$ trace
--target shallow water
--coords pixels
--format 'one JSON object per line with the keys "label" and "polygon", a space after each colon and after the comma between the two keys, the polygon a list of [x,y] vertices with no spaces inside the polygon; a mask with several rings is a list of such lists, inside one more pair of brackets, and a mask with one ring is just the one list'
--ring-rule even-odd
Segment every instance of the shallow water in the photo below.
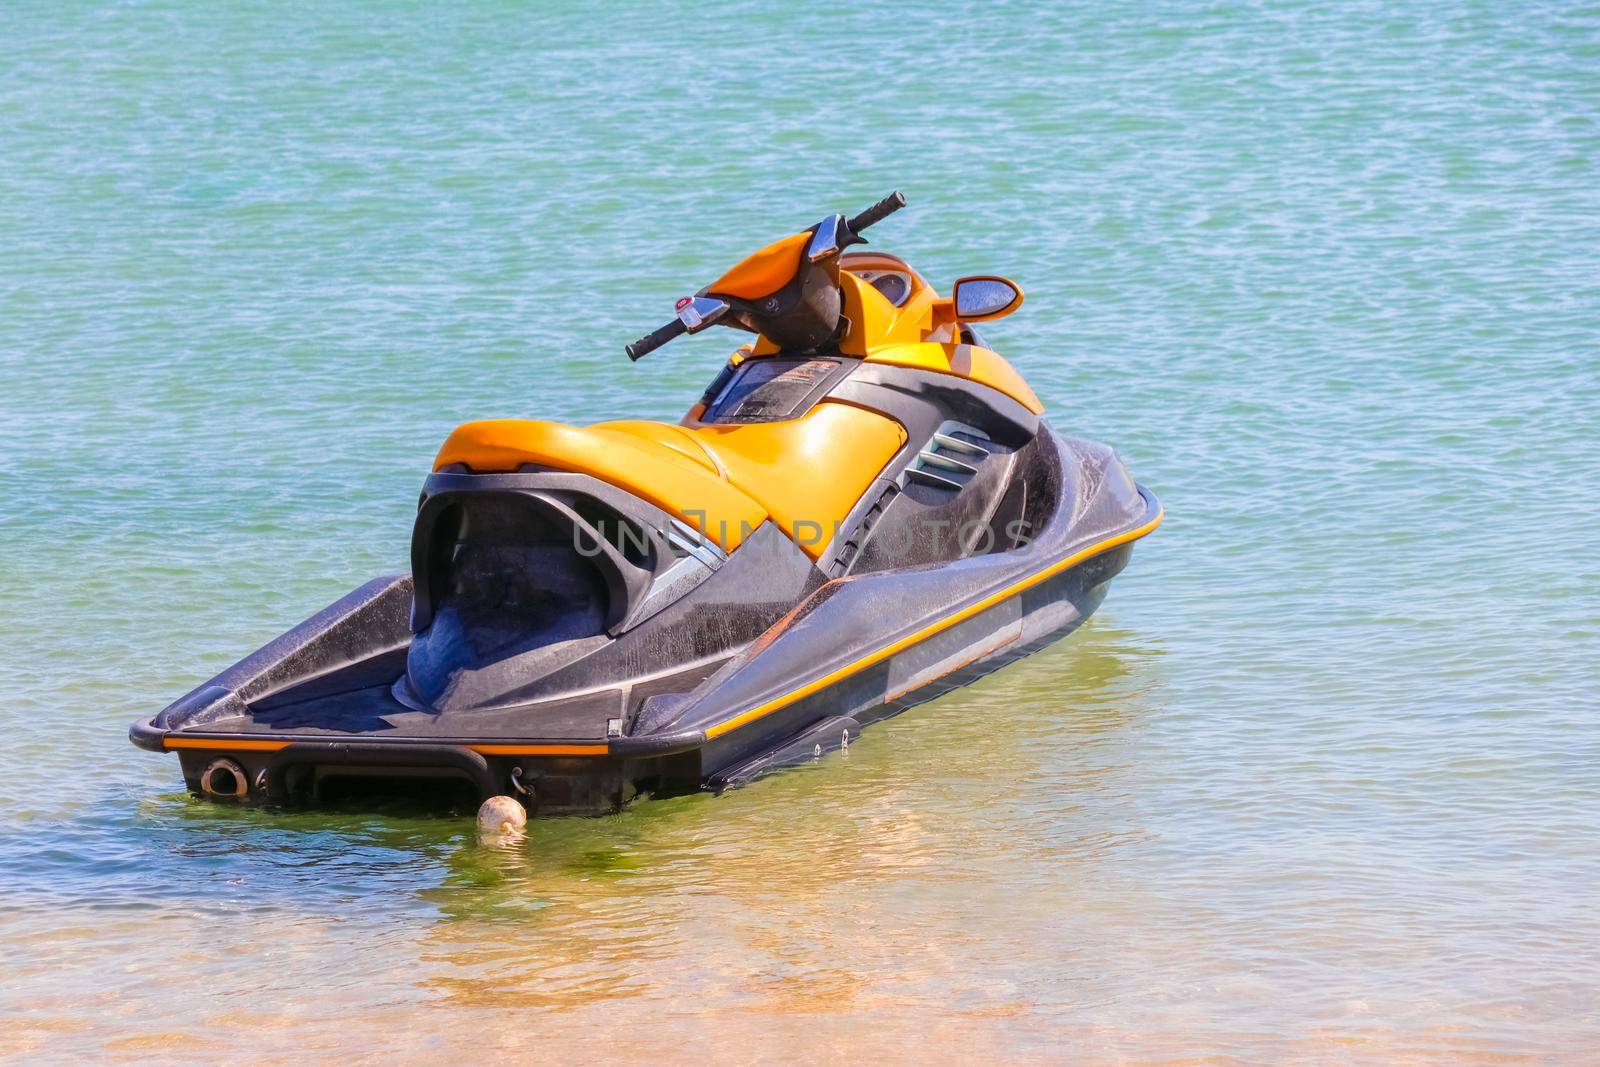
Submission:
{"label": "shallow water", "polygon": [[[1207,4],[1035,11],[1014,5],[493,7],[123,4],[94,9],[23,3],[0,17],[0,730],[0,1051],[23,1058],[275,1059],[338,1048],[417,1059],[507,1057],[778,1061],[831,1054],[941,1060],[1580,1060],[1600,1039],[1600,699],[1600,479],[1600,12],[1568,5]],[[993,270],[1018,278],[1029,304],[988,333],[1034,383],[1058,427],[1113,443],[1169,510],[1091,625],[1064,644],[868,733],[848,752],[729,794],[644,803],[610,819],[541,822],[518,848],[476,843],[466,820],[399,812],[321,815],[228,811],[188,800],[173,761],[130,749],[125,726],[371,575],[403,567],[414,495],[442,435],[471,416],[676,417],[714,371],[728,338],[696,338],[630,367],[620,348],[750,247],[900,186],[913,205],[872,236],[940,281]]]}

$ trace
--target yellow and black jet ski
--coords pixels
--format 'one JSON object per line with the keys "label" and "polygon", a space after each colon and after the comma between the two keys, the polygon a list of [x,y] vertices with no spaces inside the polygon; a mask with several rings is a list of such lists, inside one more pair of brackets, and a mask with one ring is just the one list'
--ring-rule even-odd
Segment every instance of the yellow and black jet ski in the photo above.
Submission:
{"label": "yellow and black jet ski", "polygon": [[635,360],[677,336],[725,325],[751,333],[680,422],[623,421],[580,427],[533,420],[471,421],[447,437],[424,484],[411,542],[411,572],[374,579],[132,728],[135,745],[177,753],[188,788],[204,796],[268,802],[315,796],[340,777],[460,777],[481,795],[514,794],[535,814],[611,811],[633,796],[728,786],[850,743],[867,726],[966,683],[1069,633],[1097,607],[1137,540],[1157,528],[1162,510],[1107,447],[1054,432],[1026,381],[979,336],[977,324],[1013,313],[1024,294],[1001,276],[961,277],[945,298],[899,257],[857,250],[862,232],[905,204],[899,192],[851,219],[838,214],[756,252],[696,295],[679,300],[673,321],[626,349]]}

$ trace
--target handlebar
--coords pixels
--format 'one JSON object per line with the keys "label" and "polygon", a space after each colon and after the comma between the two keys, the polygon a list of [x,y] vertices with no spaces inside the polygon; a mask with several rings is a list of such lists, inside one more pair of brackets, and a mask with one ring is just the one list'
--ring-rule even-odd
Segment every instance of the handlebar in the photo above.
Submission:
{"label": "handlebar", "polygon": [[631,361],[635,361],[669,341],[687,332],[687,328],[681,320],[674,318],[673,320],[637,341],[626,346],[626,352]]}
{"label": "handlebar", "polygon": [[848,220],[847,225],[852,234],[858,234],[864,229],[880,221],[906,205],[904,194],[897,190],[875,204]]}
{"label": "handlebar", "polygon": [[[896,191],[845,222],[845,226],[851,239],[906,205],[906,199],[901,191]],[[676,318],[635,342],[626,346],[626,352],[631,361],[636,361],[669,341],[688,332],[688,328],[682,320]],[[841,246],[852,242],[846,240],[841,242]]]}

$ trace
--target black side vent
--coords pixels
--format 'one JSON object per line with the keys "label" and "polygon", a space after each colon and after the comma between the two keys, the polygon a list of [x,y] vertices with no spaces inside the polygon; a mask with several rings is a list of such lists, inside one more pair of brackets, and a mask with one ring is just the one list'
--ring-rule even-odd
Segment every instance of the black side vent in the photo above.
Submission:
{"label": "black side vent", "polygon": [[882,492],[873,506],[858,524],[837,552],[830,568],[831,576],[835,577],[846,573],[887,509],[900,494],[899,486],[891,485]]}
{"label": "black side vent", "polygon": [[973,429],[947,423],[932,435],[928,443],[905,473],[907,478],[935,488],[957,493],[968,484],[976,474],[981,463],[991,452],[980,443],[989,439]]}

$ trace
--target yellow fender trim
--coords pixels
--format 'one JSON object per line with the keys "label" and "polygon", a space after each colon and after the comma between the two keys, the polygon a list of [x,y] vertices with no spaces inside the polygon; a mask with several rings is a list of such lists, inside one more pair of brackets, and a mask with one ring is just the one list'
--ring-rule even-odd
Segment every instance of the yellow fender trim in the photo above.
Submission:
{"label": "yellow fender trim", "polygon": [[[608,754],[609,746],[604,743],[590,744],[472,744],[460,746],[486,756],[603,756]],[[182,749],[236,751],[278,751],[299,742],[168,736],[162,739],[164,748],[171,750]]]}

